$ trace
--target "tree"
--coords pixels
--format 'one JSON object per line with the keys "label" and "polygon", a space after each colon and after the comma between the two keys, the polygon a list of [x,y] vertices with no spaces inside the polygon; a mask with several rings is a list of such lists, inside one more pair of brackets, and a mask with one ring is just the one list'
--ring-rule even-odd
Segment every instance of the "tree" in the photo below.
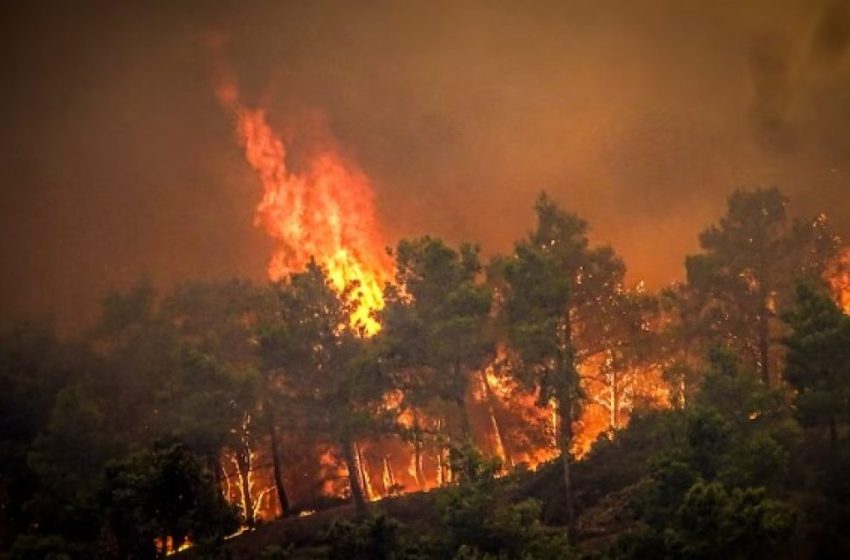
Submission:
{"label": "tree", "polygon": [[837,239],[830,231],[824,218],[820,217],[808,223],[790,220],[787,209],[788,201],[777,188],[749,190],[737,190],[729,197],[726,214],[719,221],[700,234],[701,254],[687,256],[686,263],[688,288],[698,303],[696,318],[703,333],[717,342],[735,350],[757,369],[763,382],[767,384],[778,382],[779,344],[783,330],[778,311],[791,302],[794,282],[802,278],[820,282],[829,264],[837,255]]}
{"label": "tree", "polygon": [[491,269],[500,291],[502,319],[508,343],[513,353],[513,369],[521,380],[537,388],[540,405],[556,402],[559,417],[557,438],[562,460],[567,514],[571,538],[575,538],[576,520],[570,469],[573,435],[572,424],[578,414],[582,397],[579,381],[579,365],[585,360],[628,344],[622,333],[640,331],[644,323],[639,314],[623,313],[622,288],[625,271],[623,263],[608,247],[590,248],[587,236],[588,224],[575,215],[562,211],[544,192],[536,201],[537,227],[526,239],[516,244],[514,254],[495,263]]}
{"label": "tree", "polygon": [[838,442],[838,423],[850,420],[850,316],[846,315],[827,294],[819,292],[807,284],[800,284],[797,288],[797,298],[794,306],[784,316],[793,332],[784,339],[788,349],[785,376],[789,384],[796,390],[795,405],[801,421],[804,425],[827,428],[831,448],[835,449]]}
{"label": "tree", "polygon": [[273,388],[280,403],[285,403],[290,418],[301,423],[299,428],[323,435],[337,446],[346,465],[352,498],[359,510],[365,511],[365,496],[357,465],[356,441],[381,429],[389,419],[382,399],[389,388],[388,379],[383,373],[375,341],[368,339],[360,325],[351,323],[352,312],[358,303],[350,298],[348,292],[338,293],[321,267],[311,262],[304,272],[293,274],[276,286],[277,299],[275,317],[263,328],[260,345],[265,367],[275,375]]}
{"label": "tree", "polygon": [[6,550],[14,537],[32,523],[32,509],[26,506],[38,489],[39,484],[28,458],[33,443],[50,422],[56,400],[78,372],[78,365],[69,348],[59,343],[50,324],[20,324],[0,333],[0,421],[0,504],[0,550]]}
{"label": "tree", "polygon": [[[765,557],[776,552],[791,538],[796,520],[796,510],[784,502],[769,498],[762,488],[729,489],[719,482],[708,483],[699,481],[687,487],[682,498],[673,498],[669,513],[660,525],[635,533],[627,533],[620,538],[611,557],[621,559],[660,558],[687,558],[697,560],[721,558],[742,559]],[[674,485],[687,481],[688,477],[681,470],[681,465],[670,464],[666,469],[667,483]],[[672,498],[661,493],[658,498]],[[677,490],[673,495],[678,495],[682,490]]]}
{"label": "tree", "polygon": [[124,454],[130,442],[120,440],[107,423],[100,404],[79,387],[72,384],[59,393],[47,424],[32,444],[28,457],[29,466],[39,477],[39,491],[33,495],[29,507],[35,514],[42,531],[64,534],[70,538],[90,538],[94,529],[92,519],[99,475],[108,463]]}
{"label": "tree", "polygon": [[236,514],[217,491],[211,473],[204,469],[202,462],[183,444],[173,441],[163,441],[155,444],[152,448],[133,455],[107,469],[100,499],[107,516],[109,530],[115,538],[117,556],[124,558],[142,559],[163,556],[177,548],[188,539],[195,543],[219,540],[236,529],[238,525]]}
{"label": "tree", "polygon": [[548,560],[573,558],[573,554],[562,532],[548,529],[540,523],[541,507],[537,501],[529,499],[515,504],[504,498],[512,492],[496,479],[500,466],[498,459],[486,458],[469,442],[451,450],[452,471],[459,473],[458,483],[436,497],[442,528],[443,552],[440,557],[460,559],[473,558],[533,559]]}
{"label": "tree", "polygon": [[610,299],[607,305],[604,334],[600,339],[611,346],[600,353],[595,350],[586,353],[583,361],[593,359],[593,368],[585,368],[580,376],[590,401],[603,409],[608,417],[608,432],[613,433],[623,426],[636,405],[650,406],[659,404],[659,390],[663,382],[658,370],[663,359],[660,349],[655,323],[658,318],[658,301],[639,286],[634,289],[620,288]]}
{"label": "tree", "polygon": [[752,371],[740,370],[736,354],[716,348],[710,355],[708,370],[701,374],[702,384],[688,408],[662,411],[654,419],[648,418],[665,437],[649,445],[648,475],[633,488],[632,507],[646,528],[620,537],[613,558],[742,558],[763,557],[791,538],[796,524],[796,508],[781,499],[790,477],[791,456],[796,448],[798,434],[781,392],[763,384]]}
{"label": "tree", "polygon": [[168,386],[161,391],[164,433],[177,435],[208,461],[217,481],[220,480],[222,450],[229,449],[236,460],[246,524],[253,526],[256,513],[250,481],[252,459],[257,443],[257,418],[261,418],[272,452],[275,488],[282,514],[286,513],[289,507],[283,480],[274,409],[268,404],[267,372],[262,370],[257,351],[256,332],[270,306],[271,291],[245,281],[233,280],[224,282],[191,282],[178,286],[162,303],[162,319],[175,329],[181,348],[179,364]]}
{"label": "tree", "polygon": [[435,396],[455,406],[458,413],[460,440],[470,439],[472,434],[465,401],[471,375],[482,368],[494,354],[494,341],[487,328],[492,297],[488,287],[477,281],[481,270],[477,247],[465,243],[457,250],[448,247],[442,240],[426,236],[418,239],[401,241],[396,250],[396,285],[387,291],[383,338],[398,369],[412,373],[414,379],[408,379],[405,397],[419,407],[431,396]]}
{"label": "tree", "polygon": [[86,341],[95,359],[81,382],[86,396],[96,402],[104,416],[104,423],[110,431],[123,441],[149,445],[161,434],[161,425],[158,419],[160,399],[163,389],[168,387],[174,372],[180,370],[181,342],[177,332],[161,313],[160,300],[151,283],[143,280],[127,292],[110,294],[103,300],[101,315]]}
{"label": "tree", "polygon": [[670,400],[673,407],[684,408],[692,400],[699,387],[699,376],[704,369],[705,359],[711,347],[711,341],[699,319],[703,304],[702,298],[687,284],[678,283],[661,291],[659,299],[661,320],[658,330],[658,343],[659,360],[662,366],[662,374],[670,390]]}
{"label": "tree", "polygon": [[267,307],[262,304],[264,292],[246,282],[226,282],[194,282],[181,285],[165,298],[158,297],[150,283],[142,282],[128,292],[111,295],[105,299],[102,316],[90,337],[89,344],[98,361],[83,385],[85,394],[96,402],[104,417],[103,423],[120,441],[146,446],[163,437],[179,437],[206,461],[216,480],[220,480],[220,454],[228,447],[237,459],[246,523],[252,526],[254,515],[249,479],[254,442],[250,420],[256,415],[258,404],[257,372],[253,328],[258,313]]}

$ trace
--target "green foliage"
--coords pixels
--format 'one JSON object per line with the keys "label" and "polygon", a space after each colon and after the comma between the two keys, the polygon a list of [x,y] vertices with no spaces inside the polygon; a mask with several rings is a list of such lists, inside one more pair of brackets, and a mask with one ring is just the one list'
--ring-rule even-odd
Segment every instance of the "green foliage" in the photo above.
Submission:
{"label": "green foliage", "polygon": [[[583,490],[578,498],[579,507],[595,503],[606,495],[617,492],[636,484],[649,475],[654,462],[651,458],[683,445],[685,416],[662,410],[642,410],[633,415],[627,428],[619,430],[612,435],[598,439],[589,452],[575,465],[574,476],[577,486]],[[545,494],[540,498],[546,498]]]}
{"label": "green foliage", "polygon": [[261,325],[260,346],[264,369],[274,372],[269,388],[274,390],[279,402],[285,404],[287,410],[294,411],[293,418],[306,422],[303,426],[325,433],[334,442],[349,441],[373,433],[385,418],[380,413],[380,400],[390,387],[388,378],[380,364],[375,341],[362,337],[358,326],[352,326],[350,320],[352,308],[345,295],[337,293],[322,269],[312,263],[305,272],[292,275],[288,281],[277,284],[274,313],[267,323]]}
{"label": "green foliage", "polygon": [[788,541],[794,528],[796,512],[789,505],[767,498],[764,490],[751,488],[727,490],[721,483],[697,483],[687,492],[674,525],[679,534],[670,539],[680,548],[682,556],[689,558],[747,558],[762,557]]}
{"label": "green foliage", "polygon": [[785,340],[787,351],[786,379],[796,391],[794,398],[794,413],[807,431],[807,438],[801,450],[801,461],[797,464],[798,486],[807,496],[806,504],[810,520],[807,529],[810,539],[817,544],[816,553],[823,557],[841,557],[850,549],[846,528],[850,520],[850,483],[845,475],[850,465],[847,427],[850,420],[850,317],[843,313],[829,296],[810,285],[802,284],[797,287],[797,298],[794,306],[784,316],[793,330]]}
{"label": "green foliage", "polygon": [[[578,380],[575,368],[575,346],[571,325],[565,324],[573,309],[577,309],[580,296],[579,273],[599,255],[605,253],[604,249],[593,252],[588,249],[587,224],[577,216],[564,212],[543,192],[536,202],[537,228],[526,240],[517,244],[513,256],[496,262],[491,268],[491,275],[504,296],[502,313],[507,339],[520,361],[515,372],[529,384],[541,388],[541,400],[545,401],[560,392],[576,390]],[[562,364],[567,364],[568,369],[563,371]]]}
{"label": "green foliage", "polygon": [[266,378],[263,389],[266,413],[278,406],[288,411],[287,419],[289,427],[320,434],[337,447],[347,467],[352,498],[360,509],[366,508],[352,447],[358,439],[389,431],[393,426],[392,414],[384,405],[383,398],[392,387],[391,379],[383,365],[378,341],[365,337],[361,325],[351,325],[353,306],[345,293],[338,293],[321,267],[312,262],[304,272],[292,275],[275,286],[275,301],[268,316],[259,328],[260,355]]}
{"label": "green foliage", "polygon": [[456,475],[459,481],[477,483],[492,481],[500,471],[502,467],[501,461],[495,457],[485,457],[481,451],[468,441],[450,449],[449,460],[452,473]]}
{"label": "green foliage", "polygon": [[9,560],[70,560],[94,554],[93,550],[88,550],[72,546],[61,537],[56,535],[52,535],[44,537],[32,535],[23,535],[16,539],[7,556]]}
{"label": "green foliage", "polygon": [[763,383],[773,383],[777,380],[781,354],[777,343],[785,329],[776,312],[789,304],[793,296],[793,283],[801,277],[818,282],[838,250],[834,235],[829,232],[824,220],[814,220],[809,223],[791,222],[787,210],[787,199],[777,188],[747,190],[736,190],[728,199],[726,214],[719,221],[700,234],[701,253],[686,258],[688,290],[696,308],[689,318],[706,337],[735,351],[739,359],[761,374]]}
{"label": "green foliage", "polygon": [[235,511],[222,500],[212,480],[199,461],[183,444],[172,442],[163,442],[155,445],[153,449],[137,453],[125,460],[109,467],[100,496],[101,505],[106,513],[108,527],[115,539],[118,556],[129,558],[154,558],[157,553],[153,539],[164,541],[170,537],[177,547],[187,539],[196,542],[215,541],[234,531],[238,526]]}
{"label": "green foliage", "polygon": [[454,559],[479,558],[513,560],[550,560],[570,558],[572,554],[564,530],[549,529],[540,522],[541,509],[538,502],[531,500],[512,505],[494,504],[489,497],[480,495],[483,491],[481,487],[456,494],[443,504],[443,522],[448,532],[447,545],[447,554],[453,554]]}
{"label": "green foliage", "polygon": [[387,357],[395,372],[396,384],[404,387],[405,406],[419,408],[433,407],[436,402],[446,403],[455,408],[459,425],[453,436],[460,441],[470,436],[470,427],[464,403],[470,376],[491,358],[495,349],[495,340],[489,326],[492,294],[488,287],[479,281],[481,269],[477,247],[465,244],[454,250],[439,239],[427,236],[422,238],[400,241],[395,251],[396,285],[388,287],[385,294],[386,308],[381,312],[382,332],[380,336]]}
{"label": "green foliage", "polygon": [[[688,282],[656,297],[624,287],[625,266],[610,248],[590,246],[587,222],[559,208],[545,193],[536,202],[536,228],[508,256],[494,259],[484,283],[476,246],[451,247],[433,236],[400,242],[395,252],[397,284],[386,288],[381,332],[372,338],[351,321],[356,284],[339,293],[316,263],[268,288],[243,281],[187,283],[160,297],[149,281],[105,299],[99,323],[78,342],[60,342],[46,326],[23,326],[0,335],[0,548],[8,558],[153,557],[156,539],[193,540],[200,558],[230,555],[215,542],[237,522],[212,481],[224,452],[235,458],[243,485],[259,445],[270,446],[278,484],[309,472],[316,447],[332,448],[348,468],[353,499],[365,510],[353,443],[393,433],[412,441],[427,460],[434,447],[450,447],[450,466],[456,484],[431,494],[438,510],[433,528],[379,516],[334,525],[314,551],[273,545],[261,553],[269,559],[328,552],[335,558],[418,558],[538,559],[572,557],[563,529],[541,523],[567,523],[570,537],[608,536],[632,523],[610,554],[622,558],[745,558],[776,554],[795,535],[794,546],[814,557],[838,557],[850,547],[844,530],[850,518],[850,445],[850,320],[827,293],[821,277],[840,247],[824,220],[791,222],[782,193],[769,189],[733,193],[724,216],[700,236],[701,253],[687,259]],[[465,402],[470,378],[495,356],[498,344],[506,350],[499,372],[547,405],[556,400],[562,464],[499,479],[501,465],[475,448]],[[630,426],[610,430],[580,462],[570,456],[572,429],[584,403],[583,380],[596,383],[646,364],[664,371],[674,406],[673,410],[629,410]],[[505,448],[515,443],[520,414],[506,416],[510,402],[492,416],[504,425]],[[402,395],[401,409],[422,412],[414,426],[402,430],[387,395]],[[462,438],[453,432],[453,414],[460,414]]]}
{"label": "green foliage", "polygon": [[197,453],[209,460],[214,460],[225,445],[236,449],[242,436],[241,427],[246,415],[255,412],[261,387],[255,338],[257,326],[270,310],[271,291],[244,281],[224,282],[193,282],[179,286],[162,301],[161,320],[167,324],[178,344],[169,378],[156,392],[156,414],[158,435],[172,435],[186,443]]}
{"label": "green foliage", "polygon": [[796,509],[785,501],[769,497],[764,485],[771,485],[775,492],[781,490],[787,479],[792,450],[796,447],[797,433],[780,394],[760,384],[754,375],[740,371],[734,357],[727,353],[716,351],[711,358],[712,367],[703,377],[702,387],[693,405],[684,411],[674,410],[662,414],[681,417],[681,422],[666,424],[679,433],[670,440],[671,444],[657,451],[650,459],[648,476],[639,484],[632,504],[635,514],[645,525],[645,529],[632,532],[620,538],[612,554],[617,558],[746,558],[759,557],[776,550],[793,536],[797,518]]}
{"label": "green foliage", "polygon": [[507,487],[495,478],[499,468],[498,462],[484,457],[471,445],[454,451],[453,462],[464,475],[459,485],[451,487],[438,497],[438,507],[445,532],[444,539],[445,557],[461,558],[546,560],[558,558],[568,558],[570,554],[565,532],[546,528],[540,521],[542,511],[538,501],[528,500],[515,504],[506,501]]}
{"label": "green foliage", "polygon": [[797,390],[796,407],[800,420],[806,425],[826,427],[834,431],[836,423],[850,421],[850,317],[842,312],[830,297],[817,291],[807,284],[800,284],[797,289],[796,305],[784,315],[793,331],[785,340],[788,350],[785,376],[788,382]]}
{"label": "green foliage", "polygon": [[621,538],[612,552],[613,558],[643,558],[708,560],[718,558],[743,559],[760,558],[777,551],[792,537],[797,515],[794,509],[785,503],[767,498],[763,489],[728,489],[720,483],[697,482],[688,488],[676,509],[669,512],[669,518],[663,526],[626,534]]}
{"label": "green foliage", "polygon": [[280,545],[267,545],[260,553],[258,560],[287,560],[292,557],[294,546],[291,544],[285,547]]}
{"label": "green foliage", "polygon": [[674,558],[693,559],[736,558],[745,559],[762,557],[777,550],[791,538],[796,521],[796,511],[783,502],[767,498],[763,489],[728,489],[719,482],[709,483],[697,482],[687,489],[678,508],[670,512],[670,517],[663,528],[628,534],[621,539],[614,551],[614,558]]}
{"label": "green foliage", "polygon": [[32,513],[27,511],[28,505],[38,488],[38,478],[28,458],[33,442],[48,424],[57,397],[76,372],[78,365],[72,362],[48,325],[32,324],[18,326],[0,334],[0,435],[0,499],[3,505],[0,509],[0,550],[8,548],[16,533],[23,531],[29,524]]}
{"label": "green foliage", "polygon": [[521,382],[538,389],[541,403],[568,395],[573,399],[579,396],[577,367],[588,358],[607,352],[613,353],[624,364],[633,358],[622,353],[629,347],[636,351],[646,346],[647,316],[654,307],[653,299],[638,292],[623,289],[626,268],[610,247],[590,247],[587,237],[588,226],[582,219],[561,209],[544,193],[536,201],[537,227],[526,239],[516,244],[513,255],[495,261],[490,269],[491,280],[502,297],[502,326],[514,358],[512,372]]}
{"label": "green foliage", "polygon": [[383,514],[363,520],[359,523],[345,522],[336,523],[331,526],[322,538],[330,547],[329,560],[391,560],[397,558],[404,558],[401,542],[399,538],[399,524]]}
{"label": "green foliage", "polygon": [[650,473],[650,478],[643,483],[633,505],[639,517],[651,526],[659,530],[669,525],[683,498],[687,492],[699,479],[699,474],[689,463],[673,454],[658,455],[651,460]]}

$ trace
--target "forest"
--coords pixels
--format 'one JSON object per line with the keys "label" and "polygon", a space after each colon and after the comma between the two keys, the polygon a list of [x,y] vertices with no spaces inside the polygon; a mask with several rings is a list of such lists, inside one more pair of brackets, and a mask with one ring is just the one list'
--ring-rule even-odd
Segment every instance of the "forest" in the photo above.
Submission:
{"label": "forest", "polygon": [[476,243],[453,245],[433,235],[404,239],[388,252],[394,273],[381,287],[382,306],[364,306],[369,294],[356,279],[340,289],[327,267],[316,259],[268,284],[242,279],[186,281],[164,292],[144,278],[134,288],[105,296],[95,325],[72,336],[59,336],[48,322],[21,323],[2,332],[0,347],[0,557],[11,560],[195,558],[469,559],[515,560],[581,559],[848,558],[850,541],[850,254],[825,215],[798,216],[776,187],[734,190],[720,216],[701,231],[698,251],[685,258],[685,278],[655,292],[627,280],[625,263],[614,248],[592,242],[589,223],[543,192],[533,202],[534,226],[507,254],[484,257]]}

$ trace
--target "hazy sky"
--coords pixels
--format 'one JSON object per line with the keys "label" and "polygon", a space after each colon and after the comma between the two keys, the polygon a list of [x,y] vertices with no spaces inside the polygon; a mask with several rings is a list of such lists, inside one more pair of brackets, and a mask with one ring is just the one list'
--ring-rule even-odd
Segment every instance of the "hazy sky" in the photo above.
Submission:
{"label": "hazy sky", "polygon": [[788,193],[798,214],[826,211],[844,234],[850,234],[850,8],[847,1],[638,1],[452,2],[398,0],[394,2],[137,2],[5,2],[0,9],[0,240],[0,310],[3,320],[53,310],[64,329],[91,320],[101,294],[147,275],[164,287],[186,278],[245,276],[261,279],[273,245],[251,222],[261,188],[235,143],[230,118],[215,102],[205,38],[212,32],[228,36],[227,57],[250,102],[264,105],[280,130],[297,131],[299,123],[323,113],[342,150],[371,176],[387,241],[428,232],[453,240],[478,240],[487,253],[505,250],[531,227],[533,196],[544,187],[563,205],[590,220],[595,240],[613,244],[630,268],[630,278],[658,286],[681,276],[683,256],[696,249],[696,234],[722,212],[725,196],[736,186],[777,185]]}

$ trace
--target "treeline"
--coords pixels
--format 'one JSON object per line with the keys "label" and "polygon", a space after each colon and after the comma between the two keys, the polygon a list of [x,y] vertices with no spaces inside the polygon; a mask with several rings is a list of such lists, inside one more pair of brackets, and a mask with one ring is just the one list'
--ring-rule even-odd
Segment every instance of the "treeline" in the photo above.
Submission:
{"label": "treeline", "polygon": [[[535,203],[536,227],[507,254],[483,263],[475,245],[451,246],[433,236],[401,241],[394,250],[396,280],[386,287],[379,332],[371,337],[352,317],[358,303],[358,285],[340,295],[317,264],[268,287],[244,281],[187,283],[160,297],[148,282],[105,299],[98,325],[73,341],[59,341],[45,325],[23,325],[4,333],[0,342],[0,465],[0,543],[12,558],[152,558],[191,543],[215,543],[242,525],[253,527],[261,510],[283,517],[348,498],[363,512],[379,475],[383,494],[459,483],[461,495],[445,509],[475,534],[450,521],[451,550],[477,558],[499,557],[486,531],[521,530],[517,515],[541,519],[540,508],[499,509],[493,498],[493,477],[549,450],[559,457],[557,482],[550,482],[545,498],[556,497],[557,520],[573,544],[592,533],[587,518],[597,500],[609,492],[625,492],[635,522],[605,554],[625,558],[680,558],[752,557],[797,539],[801,551],[839,551],[847,542],[839,527],[848,522],[847,423],[850,418],[850,320],[840,307],[846,263],[842,245],[824,217],[793,221],[780,191],[767,189],[732,193],[724,216],[700,235],[701,252],[686,259],[687,280],[655,294],[625,283],[626,265],[610,247],[590,244],[587,223],[542,194]],[[575,461],[589,408],[603,408],[607,427],[585,460]],[[362,449],[369,445],[380,451],[377,467]],[[501,463],[469,461],[483,450]],[[516,557],[535,558],[532,545],[517,548]],[[566,554],[560,544],[545,554]],[[468,511],[470,502],[488,511]],[[261,486],[260,471],[272,479]]]}

